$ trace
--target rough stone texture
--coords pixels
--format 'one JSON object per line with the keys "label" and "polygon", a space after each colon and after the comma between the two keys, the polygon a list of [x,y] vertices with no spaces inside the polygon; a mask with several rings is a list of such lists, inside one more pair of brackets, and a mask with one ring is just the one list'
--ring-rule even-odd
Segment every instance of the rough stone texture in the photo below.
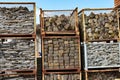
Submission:
{"label": "rough stone texture", "polygon": [[[102,12],[100,13],[91,12],[92,13],[88,14],[86,12],[85,17],[85,24],[86,28],[85,26],[86,30],[86,39],[88,40],[103,39],[111,39],[118,38],[119,33],[118,28],[118,24],[117,15],[116,11],[112,11],[103,13]],[[79,26],[80,24],[82,31],[83,29],[83,24],[82,15],[80,15],[79,18]],[[89,12],[91,11],[87,12],[89,13]]]}
{"label": "rough stone texture", "polygon": [[88,80],[115,80],[116,78],[120,78],[120,73],[118,72],[104,72],[98,73],[99,72],[95,73],[88,73]]}
{"label": "rough stone texture", "polygon": [[10,41],[10,40],[7,41],[2,43],[2,41],[0,41],[0,70],[10,70],[21,69],[19,70],[26,69],[34,69],[35,67],[35,51],[34,46],[35,48],[34,41],[32,40],[28,40],[22,39],[24,40],[20,39],[22,40],[18,39],[14,39]]}
{"label": "rough stone texture", "polygon": [[53,74],[49,75],[45,75],[44,80],[82,80],[80,78],[80,74],[66,74],[62,75]]}
{"label": "rough stone texture", "polygon": [[[44,20],[44,30],[49,32],[50,31],[55,31],[53,32],[62,31],[75,31],[75,21],[74,23],[75,18],[73,17],[71,18],[70,16],[66,16],[63,14],[59,16],[56,15],[52,17],[45,17]],[[72,19],[72,20],[71,21],[71,19]]]}
{"label": "rough stone texture", "polygon": [[34,11],[30,10],[26,7],[18,6],[20,7],[14,7],[10,8],[4,7],[0,7],[0,34],[21,34],[19,33],[24,34],[30,34],[34,32]]}
{"label": "rough stone texture", "polygon": [[45,38],[44,41],[44,68],[47,69],[57,69],[72,68],[76,68],[80,67],[79,62],[80,62],[79,59],[79,46],[78,48],[79,43],[78,42],[78,38],[55,38],[49,39],[51,38]]}
{"label": "rough stone texture", "polygon": [[0,75],[0,80],[35,80],[35,76],[28,76],[26,77],[22,76],[10,77],[1,77]]}
{"label": "rough stone texture", "polygon": [[100,43],[96,44],[92,43],[91,44],[87,44],[87,57],[88,61],[87,59],[88,65],[88,67],[91,66],[95,67],[100,66],[109,66],[107,67],[112,66],[116,66],[120,65],[120,56],[119,58],[120,54],[119,49],[119,44],[118,43],[112,44],[114,43],[106,43],[108,44]]}

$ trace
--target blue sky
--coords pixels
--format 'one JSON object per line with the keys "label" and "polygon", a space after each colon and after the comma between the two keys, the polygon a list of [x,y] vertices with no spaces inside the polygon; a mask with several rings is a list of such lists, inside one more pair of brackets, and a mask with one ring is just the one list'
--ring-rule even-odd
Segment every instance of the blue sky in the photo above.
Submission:
{"label": "blue sky", "polygon": [[78,7],[80,11],[82,8],[110,8],[114,7],[114,0],[0,0],[0,2],[36,2],[37,9],[36,12],[37,18],[36,16],[37,21],[36,19],[37,22],[35,23],[39,23],[39,8],[46,9],[75,9],[73,8]]}

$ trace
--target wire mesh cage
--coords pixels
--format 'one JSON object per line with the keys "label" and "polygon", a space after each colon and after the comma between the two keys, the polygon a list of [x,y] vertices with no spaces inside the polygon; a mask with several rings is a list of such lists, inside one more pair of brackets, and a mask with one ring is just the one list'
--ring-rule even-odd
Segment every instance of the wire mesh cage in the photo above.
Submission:
{"label": "wire mesh cage", "polygon": [[88,41],[103,40],[107,40],[118,39],[119,37],[119,20],[118,9],[109,8],[105,8],[91,9],[87,8],[89,9],[84,9],[79,12],[79,26],[82,33],[81,35],[83,35],[82,40],[83,41],[87,42]]}
{"label": "wire mesh cage", "polygon": [[78,33],[78,18],[77,13],[78,15],[78,9],[77,8],[73,10],[42,10],[41,8],[40,12],[41,10],[40,14],[41,13],[40,15],[41,29],[42,27],[41,32],[47,33],[45,34],[49,33],[54,34],[58,32],[59,34],[72,33],[70,34],[75,33],[76,33],[76,30]]}
{"label": "wire mesh cage", "polygon": [[0,77],[1,80],[35,80],[35,76],[33,75],[29,76],[31,75],[21,76],[17,76],[13,75],[15,76],[8,76]]}
{"label": "wire mesh cage", "polygon": [[46,74],[44,75],[44,79],[42,80],[83,80],[81,78],[81,74],[74,73],[66,74],[57,74],[53,73],[55,74]]}
{"label": "wire mesh cage", "polygon": [[79,37],[73,36],[66,36],[62,37],[43,37],[42,40],[42,51],[43,55],[42,53],[43,65],[43,69],[47,70],[51,69],[55,70],[56,69],[80,69],[81,62],[80,61],[80,46]]}
{"label": "wire mesh cage", "polygon": [[100,71],[96,72],[98,71],[94,72],[86,72],[86,79],[84,80],[117,80],[118,79],[119,80],[120,78],[120,73],[117,71],[113,71],[109,70],[111,71],[104,71],[100,72],[102,71],[98,72]]}
{"label": "wire mesh cage", "polygon": [[85,57],[85,70],[91,69],[106,68],[115,68],[120,67],[120,44],[118,43],[90,43],[88,44],[84,44],[84,49],[85,53],[84,57],[85,55],[84,59]]}
{"label": "wire mesh cage", "polygon": [[[34,39],[0,39],[0,71],[5,71],[20,70],[24,70],[22,71],[27,70],[34,70],[35,68],[35,44],[33,40]],[[4,74],[8,74],[10,73],[6,73]]]}
{"label": "wire mesh cage", "polygon": [[35,31],[34,30],[36,26],[35,25],[36,21],[35,23],[35,3],[16,3],[18,2],[14,3],[8,3],[10,2],[6,3],[8,2],[4,3],[0,2],[0,34],[33,34]]}

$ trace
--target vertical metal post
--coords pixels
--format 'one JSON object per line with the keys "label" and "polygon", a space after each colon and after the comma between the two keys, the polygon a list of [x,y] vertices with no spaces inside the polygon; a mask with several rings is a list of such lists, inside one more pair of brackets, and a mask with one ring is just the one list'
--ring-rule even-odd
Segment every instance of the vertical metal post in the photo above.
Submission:
{"label": "vertical metal post", "polygon": [[82,27],[84,34],[84,40],[86,43],[86,32],[85,19],[85,14],[84,16],[85,13],[83,9],[82,13],[83,23],[83,29]]}
{"label": "vertical metal post", "polygon": [[84,54],[85,66],[85,70],[88,70],[88,66],[87,59],[87,45],[88,44],[84,43]]}
{"label": "vertical metal post", "polygon": [[117,11],[117,15],[116,13],[117,17],[118,24],[117,22],[118,26],[118,34],[119,32],[118,36],[120,40],[120,25],[119,16],[120,18],[119,13],[119,9],[115,10]]}
{"label": "vertical metal post", "polygon": [[86,79],[84,80],[89,80],[88,77],[88,73],[89,72],[85,71],[85,77]]}
{"label": "vertical metal post", "polygon": [[79,35],[79,31],[78,22],[78,8],[76,8],[75,11],[75,19],[76,21],[75,22],[76,34]]}

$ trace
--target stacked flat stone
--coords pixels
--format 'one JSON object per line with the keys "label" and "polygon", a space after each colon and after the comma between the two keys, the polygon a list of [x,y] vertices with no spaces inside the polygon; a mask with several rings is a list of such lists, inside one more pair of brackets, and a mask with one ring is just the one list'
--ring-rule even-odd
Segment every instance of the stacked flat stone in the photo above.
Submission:
{"label": "stacked flat stone", "polygon": [[32,76],[25,77],[19,76],[15,77],[1,77],[1,80],[35,80],[35,78],[36,77]]}
{"label": "stacked flat stone", "polygon": [[67,74],[61,75],[53,74],[49,75],[51,74],[47,75],[45,75],[44,80],[82,80],[80,78],[80,74]]}
{"label": "stacked flat stone", "polygon": [[42,41],[44,41],[44,68],[47,69],[58,69],[73,68],[78,68],[80,67],[79,54],[79,47],[78,38],[51,38],[53,39],[49,38],[46,38]]}
{"label": "stacked flat stone", "polygon": [[[115,11],[109,11],[111,12],[100,13],[96,13],[92,12],[89,14],[85,14],[85,21],[86,35],[86,39],[89,40],[104,39],[114,39],[119,37],[118,34],[119,36],[118,23],[117,12]],[[82,30],[83,28],[83,21],[82,16],[83,15],[79,16],[79,24],[81,27]]]}
{"label": "stacked flat stone", "polygon": [[0,42],[0,72],[1,70],[4,71],[9,70],[13,70],[20,69],[18,70],[27,69],[34,69],[35,67],[35,48],[34,41],[32,40],[31,40],[14,39],[10,41],[9,39],[7,42]]}
{"label": "stacked flat stone", "polygon": [[119,47],[119,43],[109,43],[103,44],[105,43],[100,43],[96,44],[92,43],[91,44],[87,44],[87,63],[88,67],[95,67],[100,66],[98,67],[102,66],[100,67],[104,66],[108,67],[106,66],[110,67],[108,66],[115,66],[113,67],[118,66],[120,66],[120,59],[119,54],[120,56]]}
{"label": "stacked flat stone", "polygon": [[4,7],[0,7],[0,34],[21,34],[19,33],[24,34],[32,34],[34,31],[34,11],[32,10],[30,10],[26,7],[18,6],[20,7],[14,7],[10,8]]}
{"label": "stacked flat stone", "polygon": [[120,78],[120,73],[118,72],[99,72],[101,73],[97,72],[95,73],[88,73],[88,80],[115,80],[116,78]]}
{"label": "stacked flat stone", "polygon": [[52,17],[45,17],[44,20],[44,30],[50,32],[55,31],[53,32],[62,31],[75,31],[75,24],[74,20],[75,18],[74,17],[66,16],[63,14],[59,16],[55,15]]}

